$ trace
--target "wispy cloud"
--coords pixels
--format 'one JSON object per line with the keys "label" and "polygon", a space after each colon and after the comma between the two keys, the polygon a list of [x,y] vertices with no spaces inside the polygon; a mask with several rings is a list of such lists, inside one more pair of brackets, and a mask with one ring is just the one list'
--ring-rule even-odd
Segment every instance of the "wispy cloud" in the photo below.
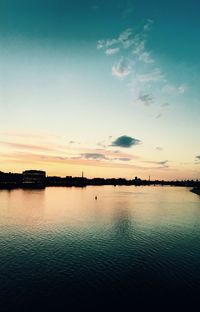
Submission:
{"label": "wispy cloud", "polygon": [[112,70],[112,75],[120,79],[123,79],[128,76],[131,72],[131,68],[130,64],[127,63],[124,59],[125,58],[121,58],[119,62],[117,64],[113,65]]}
{"label": "wispy cloud", "polygon": [[129,28],[127,29],[120,34],[118,38],[119,43],[121,43],[124,48],[129,48],[132,44],[132,42],[131,37],[133,33],[133,29],[131,28]]}
{"label": "wispy cloud", "polygon": [[106,55],[112,55],[117,54],[120,50],[120,48],[118,47],[114,48],[108,48],[105,52]]}
{"label": "wispy cloud", "polygon": [[167,166],[168,162],[168,160],[160,161],[153,161],[149,160],[151,161],[146,160],[148,161],[143,161],[144,163],[153,164],[161,166]]}
{"label": "wispy cloud", "polygon": [[6,132],[0,132],[0,136],[7,137],[11,137],[21,139],[30,139],[34,140],[34,139],[38,141],[38,140],[42,141],[50,139],[58,139],[59,137],[60,136],[50,133],[30,133],[26,132],[26,133],[14,131],[8,131]]}
{"label": "wispy cloud", "polygon": [[139,81],[143,83],[154,82],[161,81],[164,77],[161,72],[159,68],[157,68],[152,71],[147,73],[141,74],[140,74],[137,76]]}
{"label": "wispy cloud", "polygon": [[135,103],[140,105],[141,104],[146,105],[144,106],[148,106],[153,103],[153,99],[154,100],[152,95],[151,94],[147,94],[147,93],[145,94],[141,94],[137,97],[139,98],[136,98]]}
{"label": "wispy cloud", "polygon": [[55,155],[41,154],[37,154],[29,152],[13,152],[9,154],[1,154],[0,156],[2,161],[9,163],[12,162],[24,164],[32,164],[39,165],[45,168],[46,165],[57,164],[57,165],[62,164],[87,166],[102,167],[109,168],[126,169],[124,168],[130,169],[141,170],[142,173],[145,170],[157,170],[161,169],[162,170],[168,169],[167,165],[163,166],[162,162],[158,163],[148,162],[150,165],[152,164],[153,166],[144,166],[140,164],[131,163],[131,159],[127,158],[116,157],[115,159],[103,160],[92,158],[93,157],[88,158],[83,155],[75,157],[71,157]]}
{"label": "wispy cloud", "polygon": [[138,34],[134,33],[133,29],[129,28],[119,34],[119,36],[115,38],[104,40],[99,40],[97,43],[97,49],[101,49],[106,53],[104,54],[110,55],[115,54],[121,51],[126,50],[124,51],[130,50],[129,54],[133,60],[133,55],[138,60],[147,64],[152,63],[154,63],[154,60],[151,54],[151,52],[146,49],[146,39],[147,35],[146,32],[150,30],[150,22],[148,22],[148,23],[144,25],[144,28],[142,33]]}
{"label": "wispy cloud", "polygon": [[[115,38],[104,40],[99,40],[97,44],[97,48],[102,50],[108,55],[120,53],[120,59],[112,67],[112,75],[122,80],[127,77],[130,78],[129,85],[133,93],[133,103],[140,104],[147,106],[153,103],[154,96],[149,92],[145,91],[147,86],[160,82],[165,78],[160,68],[153,66],[155,62],[151,52],[147,48],[147,41],[149,33],[153,24],[153,21],[149,19],[144,25],[142,30],[136,33],[132,28],[129,28],[119,34],[119,36]],[[145,65],[140,67],[141,61]]]}
{"label": "wispy cloud", "polygon": [[150,52],[144,52],[140,54],[139,55],[139,60],[143,62],[148,64],[153,63],[154,63],[154,59],[152,57]]}
{"label": "wispy cloud", "polygon": [[154,22],[152,19],[148,19],[145,25],[144,26],[144,30],[146,31],[150,31]]}
{"label": "wispy cloud", "polygon": [[[0,160],[9,164],[17,163],[24,168],[24,164],[38,166],[45,168],[46,166],[50,167],[54,167],[55,164],[62,165],[64,164],[82,166],[92,166],[110,168],[127,168],[141,170],[140,171],[153,169],[158,170],[159,168],[162,170],[167,169],[167,161],[146,161],[137,155],[132,154],[132,150],[131,147],[141,144],[141,140],[126,135],[115,138],[110,137],[106,139],[104,148],[91,148],[80,146],[79,147],[75,145],[74,141],[67,141],[65,145],[61,145],[52,143],[52,144],[37,145],[25,143],[26,141],[20,143],[0,141],[0,144],[6,145],[8,147],[4,153],[0,153]],[[125,148],[129,151],[124,153]]]}
{"label": "wispy cloud", "polygon": [[132,28],[129,28],[119,34],[119,36],[115,38],[104,40],[99,40],[97,43],[97,49],[102,49],[105,51],[109,48],[114,48],[118,47],[120,50],[120,48],[124,48],[126,49],[130,47],[133,43],[132,35],[133,31]]}
{"label": "wispy cloud", "polygon": [[[112,75],[122,80],[126,77],[132,96],[132,100],[134,104],[149,106],[151,103],[160,107],[166,107],[170,105],[165,101],[161,106],[160,99],[163,103],[163,93],[170,93],[176,95],[181,95],[185,93],[188,88],[186,84],[174,85],[168,82],[166,75],[155,56],[153,52],[149,48],[148,42],[150,38],[150,32],[154,23],[153,19],[149,19],[141,26],[139,31],[132,28],[128,28],[123,31],[117,36],[113,38],[97,41],[97,48],[103,51],[106,55],[111,56],[117,54],[119,55],[119,60],[112,65]],[[158,111],[157,118],[161,117],[161,115]]]}
{"label": "wispy cloud", "polygon": [[161,165],[165,166],[163,165],[167,165],[168,161],[169,160],[164,160],[166,161],[161,161],[157,162],[157,164]]}
{"label": "wispy cloud", "polygon": [[187,90],[188,88],[186,84],[181,84],[183,85],[178,86],[171,84],[167,84],[165,85],[164,85],[162,89],[163,93],[178,95],[184,94]]}
{"label": "wispy cloud", "polygon": [[111,146],[116,146],[125,148],[129,148],[135,145],[137,145],[141,143],[141,141],[137,139],[127,136],[124,135],[124,136],[119,137],[115,140],[112,142]]}
{"label": "wispy cloud", "polygon": [[126,158],[133,160],[140,159],[140,157],[135,155],[131,153],[125,153],[121,151],[116,150],[112,151],[114,150],[104,149],[97,149],[93,151],[93,152],[97,153],[101,153],[105,155],[106,156],[112,157],[114,158],[118,157],[116,158],[124,158],[128,159]]}
{"label": "wispy cloud", "polygon": [[179,94],[182,94],[186,92],[188,88],[187,85],[184,84],[184,85],[179,86],[178,89]]}
{"label": "wispy cloud", "polygon": [[199,165],[200,163],[200,155],[197,155],[195,158],[195,165]]}
{"label": "wispy cloud", "polygon": [[134,42],[134,48],[132,52],[138,59],[138,60],[143,62],[147,64],[150,63],[154,63],[154,60],[151,55],[151,52],[147,51],[146,50],[146,40],[141,40],[140,37],[136,37],[135,41]]}
{"label": "wispy cloud", "polygon": [[54,150],[50,147],[46,146],[42,146],[27,144],[10,142],[0,141],[0,144],[3,145],[13,148],[29,150],[47,151],[51,151]]}
{"label": "wispy cloud", "polygon": [[159,146],[158,147],[157,145],[156,150],[161,151],[163,151],[163,148]]}
{"label": "wispy cloud", "polygon": [[128,158],[122,157],[120,158],[116,158],[116,160],[123,161],[128,162],[126,161],[131,161],[131,158]]}
{"label": "wispy cloud", "polygon": [[104,154],[98,153],[83,153],[82,155],[81,153],[81,158],[89,159],[98,160],[104,160],[108,159]]}
{"label": "wispy cloud", "polygon": [[103,161],[107,161],[111,162],[115,161],[126,162],[130,161],[134,158],[130,157],[116,157],[116,155],[112,156],[114,155],[106,156],[105,154],[101,153],[83,153],[78,156],[69,158],[67,159],[85,159],[90,160]]}
{"label": "wispy cloud", "polygon": [[[44,152],[49,155],[49,159],[51,159],[51,155],[60,160],[79,160],[83,159],[87,160],[106,161],[112,162],[115,161],[123,161],[127,162],[129,160],[138,159],[138,157],[132,154],[124,153],[120,151],[113,151],[108,149],[109,142],[111,138],[110,137],[108,141],[103,148],[96,149],[96,148],[77,147],[75,141],[70,141],[65,145],[53,144],[55,143],[41,145],[29,144],[23,142],[24,140],[20,143],[13,142],[7,141],[0,141],[0,146],[2,145],[7,147],[7,156],[11,155],[16,154],[20,157],[27,153],[31,152],[34,155],[40,155],[40,161],[43,157],[40,152]],[[2,152],[0,155],[2,158]]]}

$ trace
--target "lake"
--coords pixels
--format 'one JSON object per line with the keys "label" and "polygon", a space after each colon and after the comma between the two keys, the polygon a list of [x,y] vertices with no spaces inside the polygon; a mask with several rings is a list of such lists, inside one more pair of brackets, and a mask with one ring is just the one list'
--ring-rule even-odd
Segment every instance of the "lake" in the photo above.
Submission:
{"label": "lake", "polygon": [[56,310],[79,307],[103,308],[108,307],[127,307],[145,304],[149,305],[160,304],[194,304],[198,302],[200,287],[200,196],[190,192],[188,188],[149,186],[142,187],[126,186],[91,186],[83,188],[50,187],[43,190],[26,190],[18,189],[10,191],[0,190],[0,310],[13,310],[17,307],[26,310],[42,308]]}

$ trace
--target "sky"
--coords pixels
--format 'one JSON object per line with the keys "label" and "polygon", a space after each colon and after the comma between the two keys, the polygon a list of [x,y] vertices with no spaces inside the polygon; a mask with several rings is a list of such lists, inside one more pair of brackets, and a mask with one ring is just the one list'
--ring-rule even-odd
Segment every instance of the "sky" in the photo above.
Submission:
{"label": "sky", "polygon": [[199,0],[170,0],[166,1],[154,0],[83,0],[0,0],[0,171],[21,172],[26,169],[45,169],[48,175],[73,176],[80,176],[83,170],[86,177],[123,177],[130,179],[136,177],[158,179],[200,179],[200,96],[199,92],[200,78],[200,42],[199,38],[200,22],[199,16],[200,4]]}

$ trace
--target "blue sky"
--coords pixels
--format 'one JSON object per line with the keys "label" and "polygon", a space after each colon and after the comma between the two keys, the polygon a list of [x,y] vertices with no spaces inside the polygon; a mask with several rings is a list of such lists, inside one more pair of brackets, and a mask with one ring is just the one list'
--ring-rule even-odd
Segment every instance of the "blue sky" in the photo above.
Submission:
{"label": "blue sky", "polygon": [[[29,168],[45,168],[49,174],[79,175],[83,169],[87,176],[121,176],[130,178],[136,175],[146,178],[150,174],[156,178],[170,179],[183,178],[199,178],[199,164],[200,146],[199,141],[200,119],[199,93],[200,51],[199,31],[200,27],[199,15],[200,3],[196,1],[111,1],[58,1],[52,0],[44,1],[0,0],[0,104],[1,112],[0,135],[0,171],[19,171]],[[132,143],[127,146],[112,143],[126,141],[127,136]]]}

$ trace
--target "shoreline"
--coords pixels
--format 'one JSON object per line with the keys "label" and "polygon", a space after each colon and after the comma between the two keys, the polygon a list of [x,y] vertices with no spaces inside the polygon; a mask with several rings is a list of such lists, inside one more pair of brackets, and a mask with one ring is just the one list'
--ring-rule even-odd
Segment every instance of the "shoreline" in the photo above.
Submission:
{"label": "shoreline", "polygon": [[[114,186],[112,187],[121,186],[131,186],[135,187],[146,186],[154,186],[152,187],[160,186],[165,187],[163,186],[178,187],[184,187],[191,188],[191,186],[182,184],[170,183],[166,184],[168,183],[162,184],[164,183],[155,183],[127,184],[93,184],[89,183],[91,184],[73,184],[75,185],[60,184],[38,185],[34,184],[28,185],[24,185],[8,184],[0,185],[0,190],[12,190],[16,189],[31,190],[41,190],[45,189],[49,187],[56,187],[61,188],[59,187],[72,188],[72,187],[79,188],[85,188],[91,186]],[[194,186],[194,188],[190,190],[192,192],[196,194],[200,195],[200,188],[195,188]]]}
{"label": "shoreline", "polygon": [[191,192],[196,194],[200,196],[200,188],[198,187],[195,188],[195,187],[189,191],[191,191]]}

